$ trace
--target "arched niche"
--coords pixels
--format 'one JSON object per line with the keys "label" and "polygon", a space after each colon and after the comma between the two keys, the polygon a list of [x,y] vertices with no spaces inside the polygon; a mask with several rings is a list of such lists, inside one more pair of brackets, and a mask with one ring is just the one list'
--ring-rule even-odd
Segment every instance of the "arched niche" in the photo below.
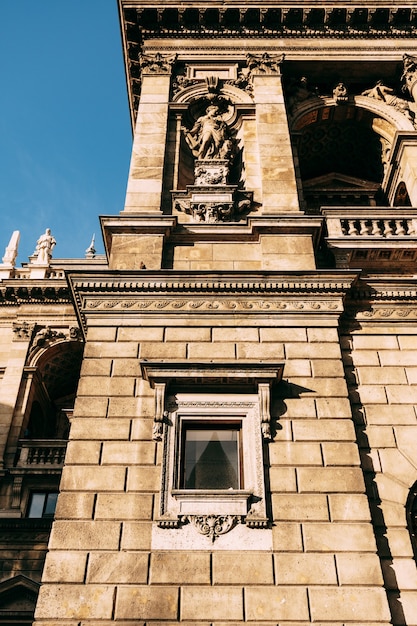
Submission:
{"label": "arched niche", "polygon": [[30,355],[27,370],[28,379],[27,402],[24,411],[21,432],[21,438],[52,439],[67,439],[69,431],[68,413],[72,411],[79,379],[83,352],[83,344],[79,341],[58,340],[57,342],[33,351]]}
{"label": "arched niche", "polygon": [[171,150],[175,155],[171,176],[173,181],[171,189],[185,190],[188,185],[194,185],[194,158],[184,138],[183,127],[190,129],[198,118],[203,115],[210,103],[223,102],[224,119],[230,131],[237,141],[238,149],[234,159],[230,174],[230,182],[235,184],[239,182],[242,169],[242,155],[244,143],[244,132],[245,120],[254,116],[254,104],[249,93],[225,81],[221,81],[217,93],[209,92],[205,81],[200,81],[181,90],[173,97],[171,104],[170,138]]}
{"label": "arched niche", "polygon": [[333,98],[313,98],[302,103],[294,110],[290,123],[290,129],[299,166],[299,174],[308,211],[315,212],[319,210],[321,205],[350,206],[354,205],[371,206],[386,204],[386,174],[391,154],[391,148],[397,131],[414,129],[412,122],[404,113],[380,101],[364,96],[357,96],[342,104],[337,104]]}

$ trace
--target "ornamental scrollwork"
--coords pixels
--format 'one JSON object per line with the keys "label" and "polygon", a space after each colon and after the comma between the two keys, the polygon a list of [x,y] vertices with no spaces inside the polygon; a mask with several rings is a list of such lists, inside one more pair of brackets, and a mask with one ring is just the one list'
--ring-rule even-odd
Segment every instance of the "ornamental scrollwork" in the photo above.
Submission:
{"label": "ornamental scrollwork", "polygon": [[216,538],[230,531],[236,525],[242,521],[240,515],[216,515],[213,514],[209,515],[200,515],[202,516],[192,515],[182,516],[182,522],[184,523],[188,521],[192,523],[199,533],[209,538],[214,542]]}

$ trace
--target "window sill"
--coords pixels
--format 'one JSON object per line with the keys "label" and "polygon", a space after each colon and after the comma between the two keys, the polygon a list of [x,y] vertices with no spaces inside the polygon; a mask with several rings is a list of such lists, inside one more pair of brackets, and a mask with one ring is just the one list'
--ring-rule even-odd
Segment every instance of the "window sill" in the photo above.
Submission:
{"label": "window sill", "polygon": [[249,508],[249,500],[253,495],[251,491],[241,490],[196,490],[189,489],[185,490],[172,490],[172,496],[179,504],[179,515],[204,515],[210,512],[215,511],[217,515],[239,515],[246,516]]}

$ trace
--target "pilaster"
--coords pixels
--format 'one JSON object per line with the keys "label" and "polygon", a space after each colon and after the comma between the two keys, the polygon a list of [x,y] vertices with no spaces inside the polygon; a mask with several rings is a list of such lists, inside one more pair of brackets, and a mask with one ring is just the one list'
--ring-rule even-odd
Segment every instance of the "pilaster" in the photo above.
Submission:
{"label": "pilaster", "polygon": [[147,62],[142,69],[141,99],[138,109],[127,190],[124,212],[137,213],[145,213],[160,212],[161,208],[163,172],[168,122],[168,109],[171,69],[171,59],[167,60],[159,55],[155,55],[153,60]]}
{"label": "pilaster", "polygon": [[256,104],[256,119],[262,190],[262,210],[264,214],[286,213],[300,210],[296,182],[294,166],[282,86],[281,76],[278,72],[273,74],[255,74],[253,78],[254,95]]}

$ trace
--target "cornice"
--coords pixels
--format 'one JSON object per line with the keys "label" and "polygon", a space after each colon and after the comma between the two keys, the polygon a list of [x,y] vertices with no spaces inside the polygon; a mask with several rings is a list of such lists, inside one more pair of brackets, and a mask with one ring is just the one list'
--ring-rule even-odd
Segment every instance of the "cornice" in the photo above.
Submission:
{"label": "cornice", "polygon": [[29,280],[25,281],[21,280],[12,279],[10,280],[5,280],[0,283],[0,306],[14,306],[24,304],[67,304],[71,302],[70,294],[65,279],[53,280],[49,279],[43,280]]}
{"label": "cornice", "polygon": [[91,273],[78,271],[67,273],[71,289],[76,289],[80,292],[99,293],[160,293],[217,293],[221,292],[258,293],[285,291],[286,295],[291,292],[302,293],[310,293],[318,290],[328,293],[341,293],[349,289],[357,276],[357,272],[351,271],[272,272],[208,272],[203,274],[199,271],[146,270],[142,271],[113,271]]}
{"label": "cornice", "polygon": [[188,316],[197,314],[216,315],[240,314],[245,316],[253,314],[289,314],[298,316],[304,314],[323,314],[340,315],[343,309],[343,298],[357,277],[357,272],[290,272],[286,273],[270,272],[239,272],[233,273],[211,272],[204,274],[200,272],[146,271],[91,273],[75,272],[67,275],[81,325],[86,330],[89,317],[108,315],[117,316],[130,314],[135,316],[147,314],[160,316],[183,313]]}
{"label": "cornice", "polygon": [[360,323],[388,322],[417,323],[417,278],[407,277],[365,277],[358,281],[350,291],[345,300],[345,312],[343,316],[343,323],[349,325]]}

